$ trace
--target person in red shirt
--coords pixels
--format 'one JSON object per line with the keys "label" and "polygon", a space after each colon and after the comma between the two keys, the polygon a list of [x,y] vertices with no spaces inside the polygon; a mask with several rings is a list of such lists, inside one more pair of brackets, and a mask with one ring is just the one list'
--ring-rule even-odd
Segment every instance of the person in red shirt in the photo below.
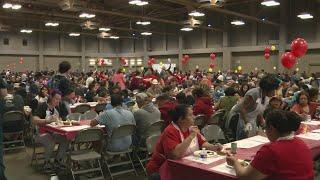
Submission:
{"label": "person in red shirt", "polygon": [[155,148],[155,150],[150,160],[147,165],[147,171],[149,175],[153,177],[153,179],[160,179],[159,173],[158,173],[161,166],[167,159],[178,159],[189,155],[201,148],[205,148],[209,150],[216,151],[220,151],[223,147],[219,144],[214,145],[207,142],[204,137],[200,133],[198,127],[194,125],[193,115],[192,108],[187,105],[181,104],[177,105],[175,109],[170,111],[170,115],[173,117],[173,121],[164,131],[161,135]]}
{"label": "person in red shirt", "polygon": [[205,95],[205,93],[203,89],[201,88],[195,88],[192,93],[195,98],[195,103],[193,107],[193,111],[194,115],[198,115],[202,114],[205,115],[208,120],[213,113],[213,105],[210,97]]}
{"label": "person in red shirt", "polygon": [[165,124],[165,128],[166,127],[172,122],[172,118],[169,114],[168,112],[176,107],[177,104],[173,101],[171,99],[168,94],[162,94],[156,98],[156,103],[160,112],[161,112],[161,119],[164,120]]}
{"label": "person in red shirt", "polygon": [[262,179],[271,180],[313,180],[314,178],[312,155],[311,152],[307,146],[301,139],[294,137],[293,132],[298,129],[302,120],[300,116],[293,112],[280,110],[274,110],[267,115],[266,122],[266,134],[271,143],[269,143],[260,148],[250,165],[246,168],[243,167],[237,159],[233,156],[227,155],[227,163],[234,167],[238,178],[248,180],[258,180]]}

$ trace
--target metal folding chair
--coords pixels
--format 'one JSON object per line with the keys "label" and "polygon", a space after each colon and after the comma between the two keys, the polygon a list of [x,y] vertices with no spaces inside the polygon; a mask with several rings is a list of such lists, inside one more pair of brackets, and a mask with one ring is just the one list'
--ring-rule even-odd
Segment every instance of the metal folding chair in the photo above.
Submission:
{"label": "metal folding chair", "polygon": [[220,124],[223,120],[224,114],[226,114],[222,111],[218,112],[220,111],[218,111],[212,115],[211,116],[207,122],[208,125],[214,124],[216,125],[220,125]]}
{"label": "metal folding chair", "polygon": [[77,113],[81,113],[82,114],[86,112],[91,110],[91,106],[88,104],[81,104],[77,106],[76,105],[74,112]]}
{"label": "metal folding chair", "polygon": [[67,114],[67,119],[72,120],[79,121],[80,119],[81,113],[72,113],[68,115]]}
{"label": "metal folding chair", "polygon": [[212,124],[210,125],[206,125],[201,131],[203,135],[209,143],[210,142],[218,142],[220,140],[225,140],[224,132],[222,130],[218,125]]}
{"label": "metal folding chair", "polygon": [[[117,152],[111,151],[106,150],[105,163],[110,174],[112,180],[113,180],[114,176],[118,176],[119,175],[128,173],[133,172],[137,175],[132,159],[131,154],[133,151],[131,147],[127,149],[126,150]],[[111,137],[111,139],[116,139],[134,135],[136,125],[130,124],[126,124],[128,125],[121,125],[117,128],[113,130]],[[113,162],[115,163],[109,162],[107,161],[108,157],[111,157],[116,155],[126,155],[128,158],[128,160],[119,162]],[[124,170],[120,170],[116,171],[110,169],[112,168],[122,166],[124,165],[129,165],[128,169]]]}
{"label": "metal folding chair", "polygon": [[[74,180],[76,176],[85,175],[89,175],[89,173],[98,173],[101,175],[98,177],[94,177],[94,179],[101,179],[105,179],[104,176],[101,165],[101,150],[98,152],[94,151],[92,147],[93,147],[93,143],[98,143],[96,142],[103,144],[103,133],[101,129],[97,128],[89,128],[81,131],[77,134],[73,143],[71,152],[69,154],[68,159],[68,163],[73,179]],[[83,149],[81,149],[81,144],[89,144]],[[93,179],[91,176],[90,179]],[[92,174],[95,175],[97,174]]]}
{"label": "metal folding chair", "polygon": [[6,112],[3,116],[3,133],[5,136],[16,135],[18,139],[3,141],[4,148],[3,148],[6,152],[7,150],[20,149],[25,149],[24,135],[24,131],[25,119],[24,114],[20,111],[8,111],[10,112]]}
{"label": "metal folding chair", "polygon": [[101,103],[103,104],[97,104],[95,108],[95,110],[98,114],[106,109],[106,105],[108,104],[104,103]]}
{"label": "metal folding chair", "polygon": [[206,116],[202,114],[197,115],[194,119],[194,121],[195,125],[199,127],[199,129],[202,129],[205,124]]}

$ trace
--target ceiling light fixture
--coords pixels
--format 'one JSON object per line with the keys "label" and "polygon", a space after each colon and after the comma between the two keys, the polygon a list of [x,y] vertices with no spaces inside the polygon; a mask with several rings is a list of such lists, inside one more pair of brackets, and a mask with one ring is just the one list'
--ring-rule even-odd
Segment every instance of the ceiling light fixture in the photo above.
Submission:
{"label": "ceiling light fixture", "polygon": [[184,31],[188,32],[193,30],[193,28],[189,27],[184,27],[179,30]]}
{"label": "ceiling light fixture", "polygon": [[209,24],[206,26],[210,27],[213,25]]}
{"label": "ceiling light fixture", "polygon": [[236,21],[232,21],[231,24],[234,25],[238,26],[245,25],[245,23],[244,22],[239,20],[234,20]]}
{"label": "ceiling light fixture", "polygon": [[59,23],[55,22],[49,22],[45,23],[45,27],[46,26],[56,27],[59,26]]}
{"label": "ceiling light fixture", "polygon": [[121,37],[117,36],[110,36],[111,39],[119,39]]}
{"label": "ceiling light fixture", "polygon": [[281,4],[277,1],[273,0],[263,0],[265,1],[261,2],[261,6],[262,5],[269,7],[275,6],[279,6]]}
{"label": "ceiling light fixture", "polygon": [[152,35],[152,33],[150,32],[142,32],[141,35],[148,36]]}
{"label": "ceiling light fixture", "polygon": [[191,12],[190,11],[189,16],[196,17],[200,17],[205,16],[205,14],[201,12],[195,10]]}
{"label": "ceiling light fixture", "polygon": [[299,17],[301,19],[311,19],[314,17],[309,13],[302,13],[296,16]]}
{"label": "ceiling light fixture", "polygon": [[90,19],[95,17],[95,14],[93,14],[82,12],[84,13],[79,14],[79,17],[82,18]]}
{"label": "ceiling light fixture", "polygon": [[32,33],[32,30],[30,29],[21,29],[20,32],[23,33],[28,33],[28,34]]}
{"label": "ceiling light fixture", "polygon": [[80,33],[69,33],[69,36],[74,37],[80,36]]}
{"label": "ceiling light fixture", "polygon": [[138,0],[130,0],[129,3],[129,4],[133,5],[142,6],[148,5],[150,3],[148,1]]}
{"label": "ceiling light fixture", "polygon": [[104,32],[112,30],[111,29],[106,27],[102,27],[98,29],[100,30],[98,31],[104,31]]}
{"label": "ceiling light fixture", "polygon": [[152,23],[149,21],[137,21],[136,24],[139,25],[143,25],[144,26],[149,25]]}
{"label": "ceiling light fixture", "polygon": [[11,9],[16,10],[21,9],[22,6],[19,4],[5,3],[1,6],[5,9]]}

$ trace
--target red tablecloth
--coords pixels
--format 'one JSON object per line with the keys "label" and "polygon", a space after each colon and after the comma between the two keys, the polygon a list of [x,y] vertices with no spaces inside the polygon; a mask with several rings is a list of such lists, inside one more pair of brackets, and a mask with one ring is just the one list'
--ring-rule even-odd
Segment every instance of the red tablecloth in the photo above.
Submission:
{"label": "red tablecloth", "polygon": [[[225,180],[236,179],[236,177],[231,175],[212,170],[210,169],[214,167],[225,162],[225,159],[214,162],[208,165],[187,160],[183,159],[178,160],[169,160],[165,162],[162,166],[160,170],[161,178],[163,180],[195,180],[200,179],[198,180],[214,179]],[[252,160],[256,153],[263,145],[262,145],[246,149],[242,149],[238,148],[236,156],[239,159],[248,160]],[[313,157],[320,156],[320,141],[318,141],[307,139],[302,139],[308,146],[311,150]]]}
{"label": "red tablecloth", "polygon": [[[67,126],[55,126],[49,125],[45,125],[40,127],[40,133],[44,133],[47,132],[59,134],[66,137],[69,140],[74,140],[77,134],[81,129],[73,130],[66,130],[62,128],[65,127],[69,127]],[[90,120],[82,120],[78,122],[80,122],[80,125],[90,125]],[[86,127],[82,128],[85,129],[85,128]]]}

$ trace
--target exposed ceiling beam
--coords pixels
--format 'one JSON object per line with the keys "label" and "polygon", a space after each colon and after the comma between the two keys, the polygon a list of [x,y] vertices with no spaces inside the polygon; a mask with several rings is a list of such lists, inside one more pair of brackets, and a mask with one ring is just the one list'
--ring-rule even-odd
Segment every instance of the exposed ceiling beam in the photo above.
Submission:
{"label": "exposed ceiling beam", "polygon": [[267,20],[263,20],[256,17],[236,12],[221,8],[210,5],[203,5],[200,3],[195,2],[186,0],[164,0],[166,1],[186,6],[187,7],[200,8],[212,11],[223,14],[227,15],[234,16],[249,20],[257,22],[271,25],[275,26],[280,27],[280,24],[278,23]]}

